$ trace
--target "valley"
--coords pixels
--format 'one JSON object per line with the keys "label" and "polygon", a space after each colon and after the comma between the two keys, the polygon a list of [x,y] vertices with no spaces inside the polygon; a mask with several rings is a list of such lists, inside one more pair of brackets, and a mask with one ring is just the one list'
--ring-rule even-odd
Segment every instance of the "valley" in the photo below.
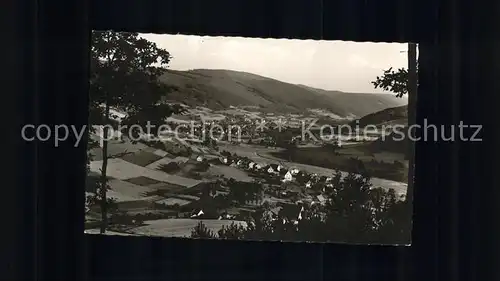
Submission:
{"label": "valley", "polygon": [[[325,190],[337,174],[345,178],[349,173],[369,175],[372,188],[392,189],[402,199],[406,193],[408,162],[403,152],[380,149],[373,146],[379,139],[382,132],[366,134],[358,130],[347,134],[342,130],[336,130],[336,126],[348,125],[354,121],[351,117],[341,116],[325,109],[308,109],[301,112],[268,112],[250,106],[230,106],[225,109],[213,109],[203,106],[191,106],[170,101],[184,108],[184,113],[170,116],[164,123],[171,131],[152,131],[142,134],[138,140],[132,141],[125,133],[116,135],[108,143],[109,156],[124,154],[119,157],[110,159],[107,166],[110,189],[107,194],[115,203],[116,209],[109,214],[111,222],[110,233],[119,233],[123,235],[150,235],[189,237],[194,226],[200,221],[215,232],[222,227],[235,223],[244,225],[247,216],[264,203],[278,209],[299,204],[325,204]],[[102,163],[102,148],[92,150],[94,157],[90,165],[88,194],[92,194],[92,182],[97,181]],[[98,231],[95,227],[100,220],[99,206],[88,204],[86,228],[89,233]],[[327,124],[335,131],[321,136],[321,127]],[[309,128],[311,133],[303,134],[304,128]],[[99,140],[99,136],[94,134],[93,139]],[[240,187],[247,191],[238,191]]]}

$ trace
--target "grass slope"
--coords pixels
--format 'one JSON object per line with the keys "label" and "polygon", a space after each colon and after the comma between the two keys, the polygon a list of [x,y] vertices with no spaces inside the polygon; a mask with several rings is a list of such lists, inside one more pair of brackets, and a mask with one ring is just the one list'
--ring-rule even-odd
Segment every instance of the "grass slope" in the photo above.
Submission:
{"label": "grass slope", "polygon": [[[407,159],[409,157],[408,152],[409,145],[413,145],[409,140],[407,136],[403,138],[400,133],[407,134],[408,132],[408,109],[407,104],[403,106],[389,108],[367,115],[359,119],[358,122],[360,127],[364,127],[368,125],[374,125],[379,126],[383,125],[388,126],[399,125],[403,125],[405,128],[398,128],[398,135],[394,131],[389,133],[383,138],[381,137],[375,141],[361,145],[372,152],[388,152],[404,154]],[[356,127],[356,121],[352,121],[351,125]]]}
{"label": "grass slope", "polygon": [[380,138],[375,141],[366,144],[369,149],[374,152],[386,152],[399,153],[404,154],[406,159],[409,159],[409,150],[410,146],[415,144],[409,140],[408,135],[408,126],[403,129],[399,130],[400,133],[406,134],[407,135],[403,138],[401,134],[397,134],[394,132],[389,133],[385,138]]}
{"label": "grass slope", "polygon": [[[377,125],[385,123],[389,123],[392,121],[397,121],[402,124],[407,124],[408,113],[408,109],[407,104],[403,106],[389,108],[373,113],[367,115],[359,119],[359,124],[362,128],[367,125]],[[355,125],[354,121],[351,125]]]}
{"label": "grass slope", "polygon": [[207,227],[209,229],[216,233],[219,230],[224,226],[229,226],[232,222],[246,227],[246,223],[242,221],[223,220],[219,220],[177,219],[161,219],[163,220],[146,221],[144,226],[138,227],[130,230],[130,232],[135,234],[142,235],[150,236],[173,237],[189,237],[193,228],[197,225],[199,221],[202,221]]}
{"label": "grass slope", "polygon": [[214,109],[223,109],[231,105],[236,106],[255,106],[272,111],[302,111],[308,108],[322,108],[327,109],[340,116],[344,117],[352,115],[362,116],[391,107],[399,106],[405,104],[404,100],[385,94],[369,94],[347,93],[335,91],[329,91],[287,83],[249,73],[226,70],[215,70],[199,69],[187,71],[177,71],[169,70],[161,77],[161,81],[178,89],[174,92],[168,95],[168,100],[182,102],[191,106],[202,105]]}

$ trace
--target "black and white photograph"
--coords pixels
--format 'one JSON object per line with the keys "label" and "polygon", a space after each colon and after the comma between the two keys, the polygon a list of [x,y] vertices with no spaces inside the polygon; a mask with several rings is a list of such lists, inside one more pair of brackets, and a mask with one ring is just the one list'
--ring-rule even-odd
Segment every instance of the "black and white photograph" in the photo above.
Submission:
{"label": "black and white photograph", "polygon": [[92,31],[90,63],[88,136],[79,135],[78,141],[87,142],[88,156],[85,201],[85,234],[263,241],[406,245],[411,245],[412,215],[413,142],[409,127],[413,120],[411,107],[417,83],[417,45],[413,43],[386,43],[205,36],[174,34],[145,34],[108,31]]}

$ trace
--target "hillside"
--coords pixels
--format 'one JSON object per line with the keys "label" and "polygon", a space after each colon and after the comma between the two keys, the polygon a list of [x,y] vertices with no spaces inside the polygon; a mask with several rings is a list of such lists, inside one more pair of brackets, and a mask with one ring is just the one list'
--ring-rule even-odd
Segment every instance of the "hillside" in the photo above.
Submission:
{"label": "hillside", "polygon": [[375,141],[371,142],[367,144],[370,151],[375,152],[388,152],[405,154],[405,158],[408,159],[409,145],[413,145],[407,136],[403,138],[401,133],[407,134],[408,130],[408,127],[403,128],[405,129],[398,130],[398,133],[392,132],[385,136],[385,139],[380,138]]}
{"label": "hillside", "polygon": [[363,145],[371,152],[385,152],[400,153],[405,154],[408,158],[407,154],[410,142],[406,136],[403,140],[401,133],[408,133],[408,111],[407,104],[403,106],[389,108],[373,113],[369,114],[355,121],[351,121],[351,126],[356,126],[356,121],[357,121],[360,127],[364,127],[368,125],[375,125],[380,128],[384,125],[388,127],[393,127],[395,125],[403,125],[405,128],[399,128],[397,134],[393,131],[388,133],[384,138],[380,138],[372,142],[367,143]]}
{"label": "hillside", "polygon": [[[407,125],[407,121],[408,111],[407,105],[403,105],[405,106],[393,107],[389,108],[373,113],[367,115],[363,117],[358,120],[359,126],[362,127],[369,125],[378,125],[387,124],[385,125],[394,124],[402,124]],[[357,123],[353,120],[352,124],[354,127]]]}
{"label": "hillside", "polygon": [[161,81],[168,85],[176,87],[176,91],[168,95],[166,99],[185,103],[190,106],[201,105],[214,109],[222,109],[231,106],[255,106],[272,111],[302,111],[309,108],[320,108],[329,110],[333,113],[343,117],[354,116],[359,117],[391,107],[402,106],[406,101],[387,94],[363,94],[321,90],[305,86],[291,84],[249,73],[226,70],[213,70],[199,69],[187,71],[177,71],[169,70],[161,77]]}
{"label": "hillside", "polygon": [[328,97],[334,101],[334,106],[336,107],[352,113],[358,117],[365,116],[369,114],[381,111],[388,108],[405,106],[407,104],[407,100],[398,98],[391,94],[354,93],[349,93],[337,91],[329,91],[301,85],[301,87]]}

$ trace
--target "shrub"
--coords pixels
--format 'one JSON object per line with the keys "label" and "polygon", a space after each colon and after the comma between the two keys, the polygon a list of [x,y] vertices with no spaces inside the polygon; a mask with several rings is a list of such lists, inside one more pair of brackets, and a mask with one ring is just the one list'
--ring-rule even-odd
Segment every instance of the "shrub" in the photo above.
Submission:
{"label": "shrub", "polygon": [[[373,188],[369,177],[359,175],[351,173],[342,178],[337,172],[332,182],[333,186],[328,188],[323,194],[327,201],[325,205],[317,204],[306,206],[301,214],[302,220],[297,220],[300,206],[292,205],[282,206],[282,210],[277,214],[273,213],[268,206],[262,206],[248,216],[240,216],[239,219],[247,218],[247,227],[236,225],[224,227],[218,232],[220,238],[229,239],[274,240],[359,243],[409,243],[411,230],[411,203],[399,200],[393,190],[387,190],[380,188]],[[214,238],[215,236],[205,228],[200,225],[192,232],[199,236],[203,233],[205,238]]]}
{"label": "shrub", "polygon": [[168,173],[173,173],[179,171],[181,168],[177,162],[171,162],[167,164],[163,164],[158,167],[158,170]]}
{"label": "shrub", "polygon": [[210,165],[208,161],[204,160],[203,162],[197,164],[196,167],[196,171],[201,172],[205,172],[209,169]]}
{"label": "shrub", "polygon": [[191,233],[191,238],[214,238],[216,237],[214,233],[209,229],[206,226],[201,220],[194,228]]}

